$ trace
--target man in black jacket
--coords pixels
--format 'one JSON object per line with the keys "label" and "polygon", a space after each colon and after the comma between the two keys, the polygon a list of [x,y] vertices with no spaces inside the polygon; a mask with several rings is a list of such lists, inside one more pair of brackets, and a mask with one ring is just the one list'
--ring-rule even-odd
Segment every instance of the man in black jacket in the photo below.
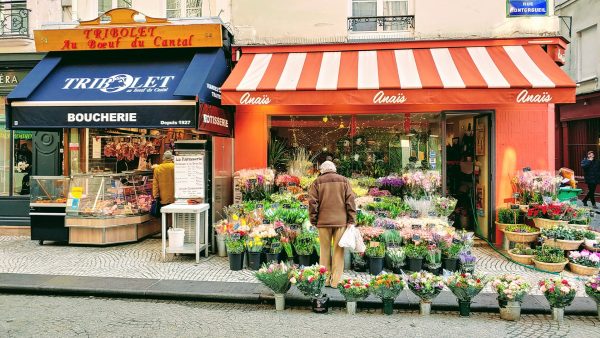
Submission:
{"label": "man in black jacket", "polygon": [[595,158],[595,153],[592,151],[588,151],[587,158],[582,160],[581,165],[584,171],[584,175],[585,181],[588,186],[588,192],[582,201],[585,207],[590,200],[593,208],[597,209],[595,198],[595,193],[596,187],[600,181],[600,161]]}

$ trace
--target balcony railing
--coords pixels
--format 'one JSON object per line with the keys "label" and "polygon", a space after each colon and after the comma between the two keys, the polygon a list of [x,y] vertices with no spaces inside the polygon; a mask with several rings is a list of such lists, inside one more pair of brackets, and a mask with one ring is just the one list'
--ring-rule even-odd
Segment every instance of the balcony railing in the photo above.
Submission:
{"label": "balcony railing", "polygon": [[414,29],[415,17],[411,15],[412,16],[382,16],[360,17],[348,17],[347,21],[348,27],[348,31],[359,32],[395,31],[405,31]]}
{"label": "balcony railing", "polygon": [[26,1],[8,1],[6,2],[0,2],[0,39],[13,38],[29,38],[29,12]]}

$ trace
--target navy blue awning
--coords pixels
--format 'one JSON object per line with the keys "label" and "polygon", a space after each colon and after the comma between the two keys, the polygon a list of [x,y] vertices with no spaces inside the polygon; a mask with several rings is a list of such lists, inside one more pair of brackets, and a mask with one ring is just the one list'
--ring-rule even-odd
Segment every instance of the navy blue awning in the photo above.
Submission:
{"label": "navy blue awning", "polygon": [[109,53],[95,52],[52,53],[45,57],[8,96],[8,125],[14,129],[85,127],[129,127],[148,128],[197,127],[198,104],[203,103],[220,107],[220,88],[230,71],[223,49],[210,49],[201,52],[184,50],[160,51],[125,51]]}

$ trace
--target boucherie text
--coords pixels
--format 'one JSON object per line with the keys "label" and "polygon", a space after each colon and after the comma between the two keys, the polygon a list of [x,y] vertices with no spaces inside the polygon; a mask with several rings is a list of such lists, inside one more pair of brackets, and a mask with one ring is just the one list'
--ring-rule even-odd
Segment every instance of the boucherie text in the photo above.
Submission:
{"label": "boucherie text", "polygon": [[67,122],[137,122],[137,113],[114,113],[67,113]]}

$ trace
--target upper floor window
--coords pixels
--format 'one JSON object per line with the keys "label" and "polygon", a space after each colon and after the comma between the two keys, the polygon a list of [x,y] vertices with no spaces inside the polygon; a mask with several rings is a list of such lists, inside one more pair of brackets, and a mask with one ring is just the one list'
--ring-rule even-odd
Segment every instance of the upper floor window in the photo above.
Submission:
{"label": "upper floor window", "polygon": [[167,18],[197,17],[202,16],[202,0],[167,0]]}
{"label": "upper floor window", "polygon": [[131,8],[132,6],[132,0],[98,0],[98,15],[101,16],[106,12],[112,9],[117,8]]}
{"label": "upper floor window", "polygon": [[599,60],[600,60],[600,44],[598,40],[597,25],[595,25],[578,32],[577,34],[578,40],[578,81],[583,81],[591,79],[598,76],[596,68]]}
{"label": "upper floor window", "polygon": [[28,35],[29,29],[29,11],[27,8],[27,2],[24,0],[18,1],[4,1],[0,3],[0,37],[6,36],[11,37],[17,37],[19,36],[24,37]]}
{"label": "upper floor window", "polygon": [[371,32],[382,31],[392,31],[405,30],[409,28],[405,20],[399,20],[403,16],[408,16],[409,8],[409,0],[351,0],[352,4],[352,19],[350,30],[355,31]]}

